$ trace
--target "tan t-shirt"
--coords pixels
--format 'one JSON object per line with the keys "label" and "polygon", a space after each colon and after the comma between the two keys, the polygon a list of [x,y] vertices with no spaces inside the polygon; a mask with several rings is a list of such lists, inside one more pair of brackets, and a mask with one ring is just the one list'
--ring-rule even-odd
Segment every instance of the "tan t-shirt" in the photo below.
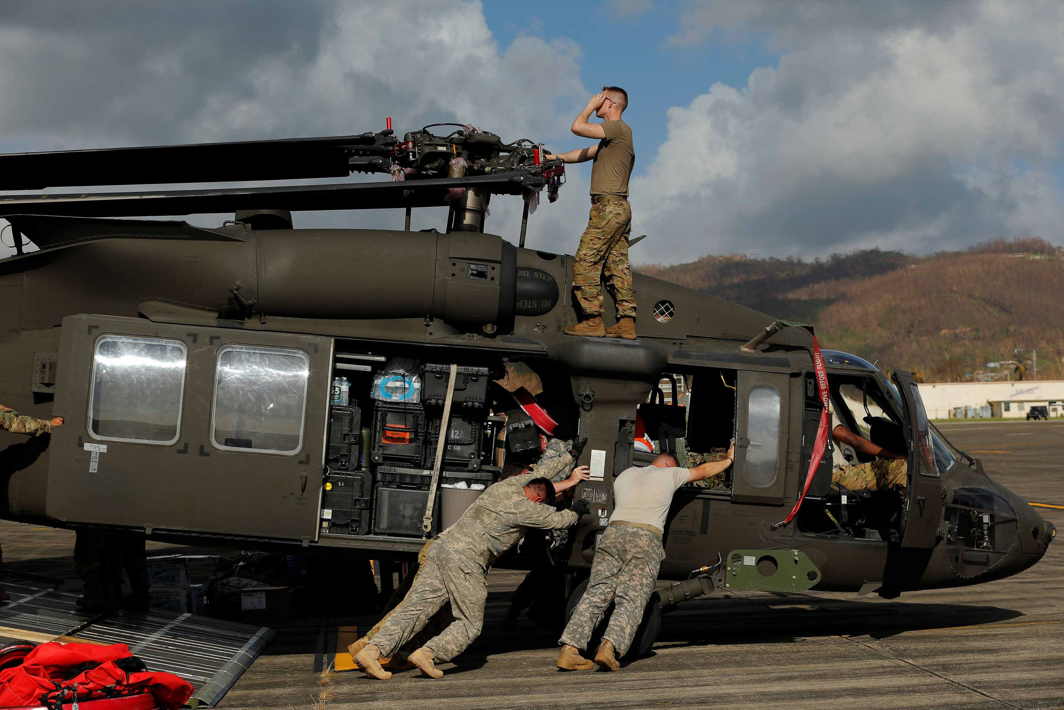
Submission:
{"label": "tan t-shirt", "polygon": [[634,164],[634,147],[631,128],[622,120],[609,120],[602,123],[605,136],[601,141],[592,167],[590,195],[628,195],[629,178]]}
{"label": "tan t-shirt", "polygon": [[647,466],[628,468],[619,475],[614,483],[615,509],[609,521],[622,521],[653,526],[663,532],[667,516],[674,492],[688,481],[691,472],[688,468]]}

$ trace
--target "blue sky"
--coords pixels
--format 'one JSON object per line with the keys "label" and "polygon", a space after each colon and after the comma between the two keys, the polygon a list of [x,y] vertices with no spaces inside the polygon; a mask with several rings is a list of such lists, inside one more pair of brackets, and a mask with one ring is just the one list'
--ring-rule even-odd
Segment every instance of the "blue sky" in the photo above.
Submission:
{"label": "blue sky", "polygon": [[[669,41],[677,34],[680,17],[675,10],[677,3],[659,3],[668,9],[663,10],[648,2],[649,10],[627,14],[620,12],[609,2],[583,3],[548,0],[532,3],[488,1],[483,6],[486,19],[499,43],[507,46],[518,36],[526,35],[573,40],[580,48],[580,79],[593,92],[606,83],[621,85],[629,92],[632,106],[625,113],[625,120],[632,126],[638,155],[642,157],[636,168],[639,172],[665,140],[665,113],[668,107],[687,104],[718,82],[737,87],[743,87],[755,67],[775,65],[780,55],[769,52],[763,33],[732,33],[718,42],[681,46]],[[573,105],[574,115],[581,106]]]}

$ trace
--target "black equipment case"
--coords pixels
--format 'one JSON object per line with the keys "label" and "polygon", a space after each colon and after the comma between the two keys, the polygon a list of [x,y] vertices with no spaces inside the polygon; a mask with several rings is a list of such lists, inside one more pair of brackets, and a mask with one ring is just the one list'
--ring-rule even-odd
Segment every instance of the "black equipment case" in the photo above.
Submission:
{"label": "black equipment case", "polygon": [[370,513],[372,497],[372,477],[367,471],[355,473],[328,473],[325,479],[322,501],[321,520],[322,531],[330,534],[361,535],[370,533]]}
{"label": "black equipment case", "polygon": [[410,465],[417,466],[421,464],[425,440],[426,417],[423,407],[418,404],[402,404],[375,402],[371,440],[371,458],[376,463],[388,462],[398,465]]}
{"label": "black equipment case", "polygon": [[[476,471],[482,466],[484,455],[484,426],[480,420],[453,413],[449,420],[447,441],[444,448],[443,468],[464,468],[471,471]],[[428,423],[428,432],[424,454],[424,466],[431,468],[434,464],[441,420],[434,418]]]}
{"label": "black equipment case", "polygon": [[[485,367],[458,366],[454,391],[452,399],[452,408],[483,408],[486,404],[489,369]],[[425,364],[424,369],[423,380],[422,401],[425,405],[439,407],[444,406],[451,366],[444,364]]]}
{"label": "black equipment case", "polygon": [[[429,490],[387,488],[379,486],[376,492],[376,501],[373,530],[375,534],[422,537],[422,522],[428,500]],[[440,496],[437,496],[433,517],[433,527],[429,535],[435,534],[438,528]]]}
{"label": "black equipment case", "polygon": [[326,456],[326,466],[333,471],[354,471],[359,468],[361,452],[361,412],[357,405],[353,406],[334,406],[330,407],[328,448]]}

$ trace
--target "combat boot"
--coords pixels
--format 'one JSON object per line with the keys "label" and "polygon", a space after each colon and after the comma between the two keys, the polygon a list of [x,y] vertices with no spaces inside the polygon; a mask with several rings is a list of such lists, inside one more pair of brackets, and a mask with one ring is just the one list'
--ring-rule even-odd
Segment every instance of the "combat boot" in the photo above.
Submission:
{"label": "combat boot", "polygon": [[603,670],[616,671],[620,670],[620,664],[616,657],[615,649],[611,641],[603,638],[594,657],[594,662],[600,666]]}
{"label": "combat boot", "polygon": [[619,318],[614,325],[605,329],[606,336],[611,338],[636,339],[635,317],[626,316]]}
{"label": "combat boot", "polygon": [[393,677],[391,673],[383,669],[380,663],[380,651],[374,644],[367,644],[356,655],[355,660],[363,671],[375,678],[382,680],[387,680]]}
{"label": "combat boot", "polygon": [[603,322],[601,316],[593,316],[577,323],[564,329],[564,335],[584,336],[601,337],[606,336],[606,330]]}
{"label": "combat boot", "polygon": [[434,665],[433,656],[432,652],[426,647],[421,647],[408,656],[408,661],[415,665],[426,675],[437,680],[445,674]]}
{"label": "combat boot", "polygon": [[591,670],[595,668],[595,663],[581,655],[578,649],[570,645],[562,645],[556,664],[559,669],[566,670]]}

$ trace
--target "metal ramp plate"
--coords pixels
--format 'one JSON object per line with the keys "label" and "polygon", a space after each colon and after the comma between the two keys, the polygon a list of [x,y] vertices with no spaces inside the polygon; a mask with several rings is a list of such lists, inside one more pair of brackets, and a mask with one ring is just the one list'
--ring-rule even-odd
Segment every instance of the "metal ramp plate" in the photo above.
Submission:
{"label": "metal ramp plate", "polygon": [[0,643],[29,642],[41,643],[55,640],[89,642],[104,644],[123,643],[153,671],[167,671],[188,680],[196,689],[190,703],[208,706],[216,705],[262,651],[274,634],[270,629],[189,614],[155,610],[146,614],[123,612],[100,615],[87,614],[76,607],[77,595],[58,591],[44,581],[18,579],[6,576],[0,579],[0,585],[10,598],[0,609]]}

